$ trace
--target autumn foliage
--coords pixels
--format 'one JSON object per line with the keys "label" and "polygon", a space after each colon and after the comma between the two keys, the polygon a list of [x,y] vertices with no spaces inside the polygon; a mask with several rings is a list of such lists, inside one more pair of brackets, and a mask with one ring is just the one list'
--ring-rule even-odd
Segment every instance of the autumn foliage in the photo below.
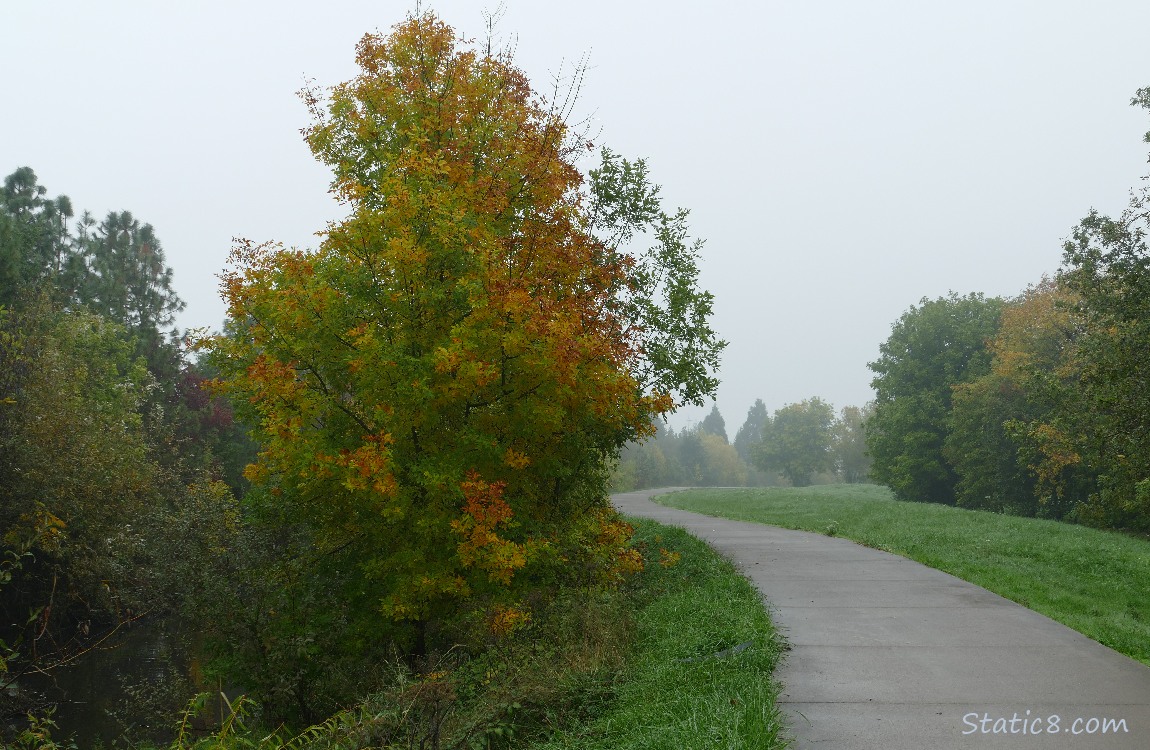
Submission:
{"label": "autumn foliage", "polygon": [[[607,583],[634,566],[627,528],[610,512],[605,488],[611,461],[625,442],[649,433],[653,418],[715,389],[710,373],[722,344],[705,324],[711,296],[694,288],[696,246],[684,245],[684,213],[662,214],[644,166],[604,153],[603,166],[586,179],[574,162],[590,145],[572,135],[558,110],[533,92],[525,76],[504,57],[479,54],[431,14],[408,19],[387,37],[366,35],[356,48],[360,76],[327,92],[309,89],[303,95],[316,120],[304,135],[315,156],[333,169],[332,191],[348,207],[348,218],[329,227],[315,252],[240,242],[222,284],[232,329],[206,342],[223,374],[216,386],[248,409],[263,447],[247,476],[261,488],[250,499],[265,522],[305,532],[299,559],[349,601],[349,630],[429,649],[440,629],[470,618],[499,635],[527,623],[531,600],[569,577]],[[694,352],[671,365],[660,359],[675,341]],[[627,240],[648,238],[653,249],[632,253]]]}

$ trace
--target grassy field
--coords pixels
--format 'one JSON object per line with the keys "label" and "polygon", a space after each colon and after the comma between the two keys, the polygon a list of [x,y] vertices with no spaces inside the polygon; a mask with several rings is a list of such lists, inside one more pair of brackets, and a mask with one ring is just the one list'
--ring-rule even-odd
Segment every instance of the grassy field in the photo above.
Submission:
{"label": "grassy field", "polygon": [[1143,663],[1150,664],[1150,540],[1057,522],[928,504],[895,501],[886,488],[870,485],[831,485],[800,488],[693,490],[655,498],[664,505],[722,517],[840,536],[909,558],[967,580],[1043,614]]}

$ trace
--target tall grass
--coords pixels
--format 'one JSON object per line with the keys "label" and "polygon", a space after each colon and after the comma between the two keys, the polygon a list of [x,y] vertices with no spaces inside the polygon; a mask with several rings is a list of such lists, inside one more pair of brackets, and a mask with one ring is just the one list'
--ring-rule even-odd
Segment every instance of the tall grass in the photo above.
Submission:
{"label": "tall grass", "polygon": [[645,521],[635,521],[640,539],[650,546],[669,550],[680,557],[676,563],[651,570],[639,596],[648,601],[636,610],[636,646],[612,702],[599,714],[538,746],[550,750],[598,749],[609,750],[676,750],[694,748],[750,750],[782,747],[780,715],[775,705],[778,689],[771,676],[781,651],[781,644],[763,606],[760,594],[727,561],[685,531]]}
{"label": "tall grass", "polygon": [[1113,649],[1150,665],[1150,540],[1053,521],[968,510],[933,504],[894,501],[887,488],[871,485],[832,485],[811,487],[689,491],[656,497],[661,504],[711,515],[821,533],[830,533],[912,559],[976,584],[1060,622]]}

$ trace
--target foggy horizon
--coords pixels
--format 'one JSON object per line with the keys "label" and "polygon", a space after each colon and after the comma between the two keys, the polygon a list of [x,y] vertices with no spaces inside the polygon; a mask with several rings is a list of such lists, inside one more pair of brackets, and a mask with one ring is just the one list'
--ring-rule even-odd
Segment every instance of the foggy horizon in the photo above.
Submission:
{"label": "foggy horizon", "polygon": [[[901,314],[923,298],[975,292],[1010,297],[1059,269],[1062,240],[1091,209],[1117,215],[1147,169],[1146,116],[1128,103],[1137,88],[1150,85],[1150,53],[1142,38],[1150,20],[1146,3],[980,2],[944,7],[902,2],[763,4],[735,11],[702,11],[690,3],[595,3],[573,10],[509,2],[496,27],[497,42],[514,46],[517,63],[541,93],[585,58],[589,66],[572,119],[589,118],[596,143],[629,158],[645,158],[668,206],[689,208],[692,234],[705,240],[700,284],[715,295],[713,326],[726,341],[717,402],[732,438],[757,397],[773,410],[815,396],[840,408],[871,400],[869,363]],[[10,115],[0,122],[0,170],[31,166],[51,197],[68,194],[77,211],[127,210],[155,228],[188,309],[177,320],[179,328],[220,327],[225,311],[215,288],[235,236],[308,248],[342,211],[327,193],[330,175],[312,158],[298,131],[310,120],[296,93],[310,80],[325,88],[355,76],[354,45],[365,32],[386,31],[416,7],[412,3],[331,2],[321,11],[298,2],[236,6],[215,0],[190,6],[76,3],[9,6],[0,15],[0,64],[14,73]],[[423,2],[466,38],[484,38],[483,3]],[[711,406],[681,409],[670,421],[675,429],[703,420]]]}

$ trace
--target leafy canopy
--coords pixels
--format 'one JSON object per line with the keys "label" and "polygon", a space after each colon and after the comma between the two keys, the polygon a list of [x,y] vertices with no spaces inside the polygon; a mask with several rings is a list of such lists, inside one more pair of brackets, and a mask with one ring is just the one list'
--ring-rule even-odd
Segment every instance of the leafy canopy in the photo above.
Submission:
{"label": "leafy canopy", "polygon": [[814,473],[833,469],[834,457],[832,452],[834,411],[830,404],[816,397],[799,403],[788,404],[774,413],[774,418],[764,423],[761,429],[761,441],[752,450],[752,459],[759,468],[766,472],[778,472],[795,486],[808,486]]}
{"label": "leafy canopy", "polygon": [[[258,421],[263,450],[247,474],[265,489],[251,496],[269,521],[308,529],[312,572],[346,589],[352,627],[379,638],[379,619],[413,623],[417,640],[463,610],[484,618],[493,631],[523,622],[527,593],[566,570],[609,581],[635,562],[605,497],[609,463],[626,441],[649,434],[653,418],[714,393],[713,370],[723,345],[707,324],[712,297],[696,287],[698,243],[688,243],[684,212],[664,213],[643,161],[631,162],[604,150],[600,167],[585,180],[574,162],[590,145],[572,136],[559,111],[538,96],[507,57],[479,54],[431,13],[399,23],[390,36],[365,35],[356,49],[361,74],[327,93],[309,88],[303,95],[316,120],[304,135],[315,156],[333,169],[332,190],[350,210],[313,253],[242,242],[222,285],[233,331],[208,341],[221,372],[220,385]],[[630,249],[642,239],[654,243],[644,252]]]}
{"label": "leafy canopy", "polygon": [[[1064,266],[1059,276],[1060,283],[1079,298],[1072,311],[1083,332],[1076,341],[1079,376],[1078,406],[1077,425],[1074,446],[1088,464],[1094,464],[1099,473],[1097,490],[1085,515],[1094,522],[1146,531],[1150,526],[1150,395],[1145,374],[1150,370],[1150,246],[1146,243],[1150,225],[1150,185],[1133,191],[1127,208],[1114,219],[1093,211],[1080,222],[1064,245]],[[1150,88],[1139,89],[1130,104],[1150,110]]]}
{"label": "leafy canopy", "polygon": [[986,343],[997,331],[1003,301],[974,293],[963,297],[953,293],[935,300],[922,299],[918,306],[913,306],[893,325],[891,336],[880,347],[880,358],[867,366],[876,374],[872,382],[876,395],[875,410],[866,427],[868,449],[873,459],[871,475],[876,481],[889,485],[899,499],[954,504],[957,476],[942,452],[949,430],[953,387],[989,372],[990,356]]}

